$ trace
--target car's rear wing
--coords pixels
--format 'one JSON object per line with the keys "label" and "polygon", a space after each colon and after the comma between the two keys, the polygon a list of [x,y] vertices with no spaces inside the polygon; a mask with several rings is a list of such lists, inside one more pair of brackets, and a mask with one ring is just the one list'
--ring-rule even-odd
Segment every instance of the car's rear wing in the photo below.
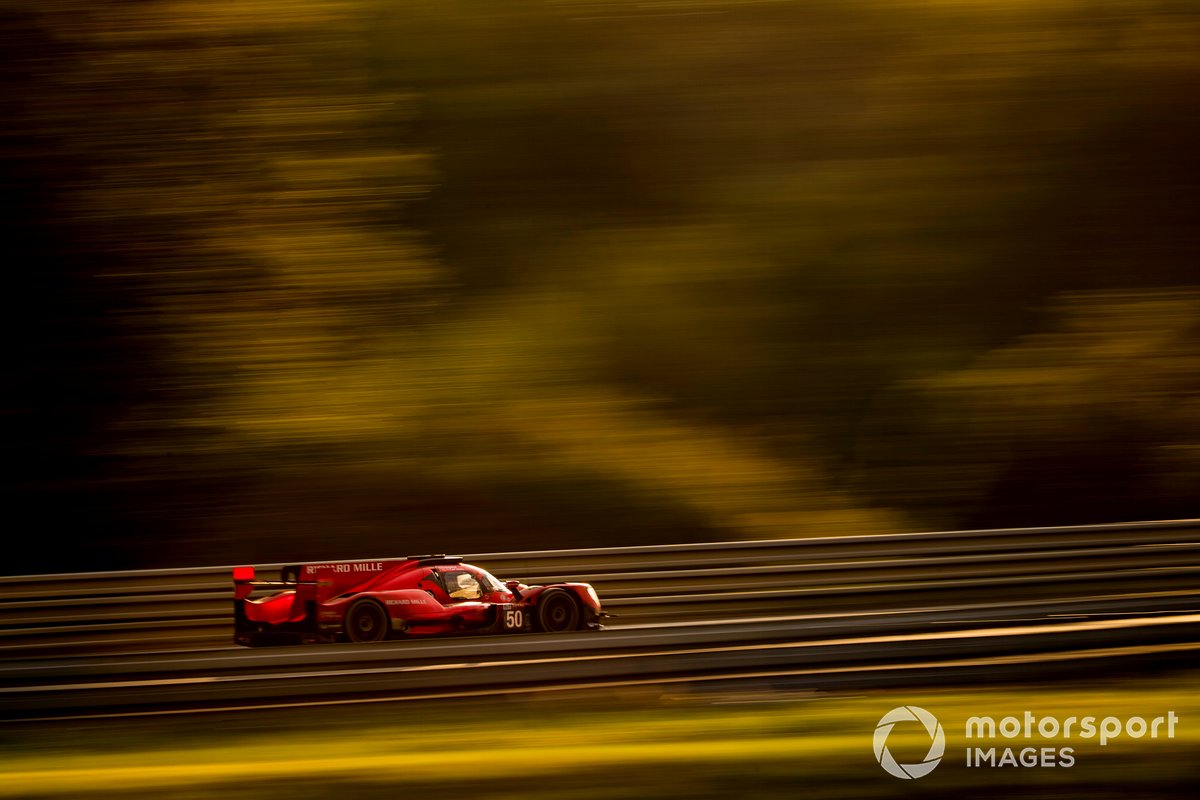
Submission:
{"label": "car's rear wing", "polygon": [[281,580],[256,580],[256,572],[254,566],[240,566],[233,569],[232,577],[235,589],[235,599],[243,599],[251,595],[255,588],[265,587],[294,588],[300,593],[300,587],[313,587],[302,592],[311,597],[316,596],[315,587],[320,585],[320,580],[310,580],[302,581],[298,579],[299,567],[286,567],[281,570]]}

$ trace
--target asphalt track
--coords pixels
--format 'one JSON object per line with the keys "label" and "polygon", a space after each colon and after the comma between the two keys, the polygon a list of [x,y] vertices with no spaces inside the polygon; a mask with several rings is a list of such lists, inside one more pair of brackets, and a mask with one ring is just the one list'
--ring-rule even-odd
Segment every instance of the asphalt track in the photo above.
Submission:
{"label": "asphalt track", "polygon": [[1200,650],[1200,609],[1191,595],[1100,598],[1036,604],[989,604],[877,614],[829,614],[691,624],[639,626],[557,636],[535,635],[247,650],[231,648],[108,657],[79,657],[7,662],[0,669],[0,702],[8,719],[222,711],[296,705],[363,702],[639,684],[742,680],[785,681],[789,687],[877,683],[881,677],[928,677],[944,670],[996,672],[1079,664],[1097,659],[1189,663]]}
{"label": "asphalt track", "polygon": [[[913,539],[862,537],[840,542],[731,544],[492,555],[483,565],[501,561],[607,567],[563,576],[593,578],[636,613],[622,615],[604,631],[550,636],[536,634],[259,649],[238,648],[206,627],[193,639],[101,635],[72,639],[76,632],[43,625],[54,634],[41,643],[18,621],[7,628],[18,633],[0,660],[0,714],[8,720],[200,713],[327,704],[397,702],[422,698],[561,691],[592,687],[682,683],[697,686],[745,682],[786,689],[883,685],[890,681],[942,682],[965,677],[976,682],[1084,671],[1195,665],[1200,652],[1199,527],[1191,521],[1134,526],[916,535]],[[41,601],[70,600],[71,576],[10,578],[9,604],[21,615]],[[162,572],[135,576],[153,586],[170,586]],[[789,582],[778,588],[760,588],[762,575]],[[113,577],[87,579],[108,586]]]}

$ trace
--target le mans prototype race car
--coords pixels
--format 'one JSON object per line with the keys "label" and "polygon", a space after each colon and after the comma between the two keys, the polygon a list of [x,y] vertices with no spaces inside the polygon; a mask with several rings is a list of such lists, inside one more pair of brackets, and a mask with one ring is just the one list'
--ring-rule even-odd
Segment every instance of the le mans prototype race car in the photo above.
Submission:
{"label": "le mans prototype race car", "polygon": [[[395,560],[339,562],[282,567],[279,581],[257,581],[253,567],[236,567],[233,572],[234,591],[235,644],[251,646],[339,641],[376,642],[387,638],[468,633],[557,632],[598,628],[604,615],[596,591],[587,583],[560,583],[531,587],[516,581],[501,582],[483,569],[462,563],[463,558],[430,555]],[[251,598],[256,588],[272,588],[276,591],[260,598]]]}

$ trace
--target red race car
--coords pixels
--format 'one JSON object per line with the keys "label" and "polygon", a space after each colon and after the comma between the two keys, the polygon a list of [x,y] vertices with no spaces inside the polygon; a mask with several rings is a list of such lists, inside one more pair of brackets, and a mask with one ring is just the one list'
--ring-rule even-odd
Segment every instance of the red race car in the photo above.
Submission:
{"label": "red race car", "polygon": [[[461,563],[463,558],[429,554],[396,560],[337,562],[283,567],[279,581],[257,581],[253,566],[233,569],[235,643],[246,646],[337,641],[376,642],[387,638],[468,633],[557,632],[598,628],[604,615],[596,591],[587,583],[561,583],[531,587],[515,581],[501,582],[481,568]],[[256,588],[271,587],[277,591],[261,598],[251,599]]]}

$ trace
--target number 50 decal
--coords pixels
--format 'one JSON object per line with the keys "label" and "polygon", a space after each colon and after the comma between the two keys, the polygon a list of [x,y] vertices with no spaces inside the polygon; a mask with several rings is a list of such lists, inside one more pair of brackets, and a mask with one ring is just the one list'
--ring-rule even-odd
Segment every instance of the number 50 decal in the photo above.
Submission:
{"label": "number 50 decal", "polygon": [[508,608],[505,612],[505,627],[511,629],[519,629],[524,627],[524,610],[517,608]]}

